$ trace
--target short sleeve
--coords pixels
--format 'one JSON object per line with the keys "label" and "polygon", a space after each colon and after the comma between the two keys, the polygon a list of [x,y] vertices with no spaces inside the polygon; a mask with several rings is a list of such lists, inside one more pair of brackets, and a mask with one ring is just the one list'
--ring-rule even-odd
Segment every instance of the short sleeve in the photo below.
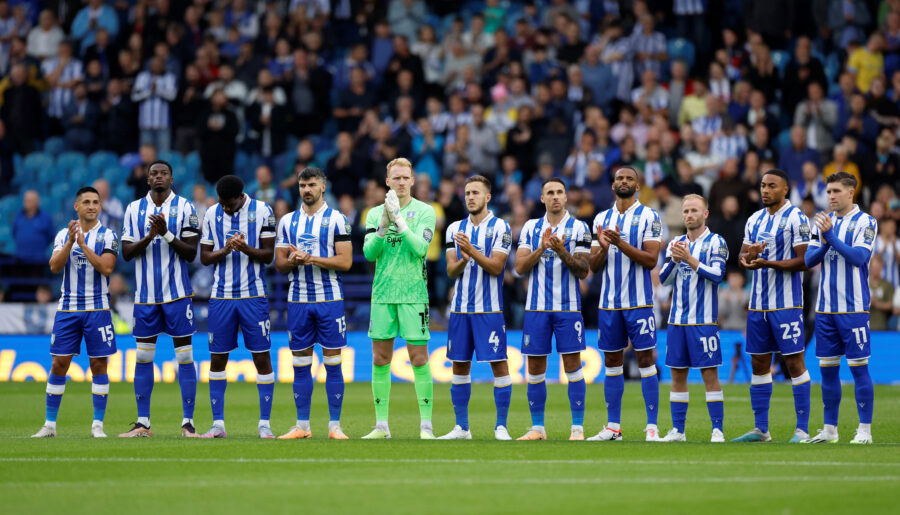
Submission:
{"label": "short sleeve", "polygon": [[123,234],[121,238],[122,241],[133,242],[136,240],[135,227],[135,219],[134,221],[135,213],[134,204],[130,203],[126,209],[123,221]]}
{"label": "short sleeve", "polygon": [[530,251],[534,250],[533,246],[532,237],[533,230],[534,224],[529,221],[523,227],[520,233],[520,238],[518,248],[521,249],[526,249]]}
{"label": "short sleeve", "polygon": [[669,259],[672,258],[672,247],[676,240],[673,239],[667,244],[665,252],[665,259]]}
{"label": "short sleeve", "polygon": [[186,201],[183,208],[183,213],[180,231],[182,236],[186,236],[188,237],[200,235],[199,219],[195,208],[191,202]]}
{"label": "short sleeve", "polygon": [[212,224],[215,218],[215,213],[213,207],[208,209],[208,210],[204,219],[203,229],[200,243],[206,245],[214,245],[213,236],[213,231]]}
{"label": "short sleeve", "polygon": [[266,204],[262,203],[264,207],[262,211],[264,219],[260,220],[261,226],[260,238],[276,238],[276,220],[272,208]]}
{"label": "short sleeve", "polygon": [[53,250],[54,252],[61,249],[65,246],[67,238],[68,230],[64,229],[58,232],[55,237],[54,240]]}
{"label": "short sleeve", "polygon": [[501,232],[495,231],[495,235],[492,246],[492,252],[499,252],[508,255],[512,247],[512,239],[511,228],[507,222],[502,220],[496,225],[500,226]]}
{"label": "short sleeve", "polygon": [[349,242],[351,239],[352,226],[343,214],[335,211],[332,215],[331,222],[334,233],[334,242]]}
{"label": "short sleeve", "polygon": [[796,216],[792,217],[791,225],[792,247],[807,245],[810,243],[811,236],[809,222],[807,217],[803,213],[798,210]]}
{"label": "short sleeve", "polygon": [[601,212],[595,217],[593,221],[592,232],[593,239],[592,243],[592,247],[600,247],[599,239],[600,223],[603,212]]}
{"label": "short sleeve", "polygon": [[284,215],[279,222],[277,228],[277,233],[276,248],[288,248],[290,244],[290,241],[288,233],[288,226],[290,218],[290,215]]}
{"label": "short sleeve", "polygon": [[652,241],[661,242],[662,224],[659,215],[656,210],[651,209],[650,214],[647,218],[647,222],[645,223],[644,230],[642,237],[642,242]]}
{"label": "short sleeve", "polygon": [[853,247],[861,247],[871,251],[875,240],[877,236],[877,221],[872,217],[867,215],[865,218],[867,222],[864,228],[857,230],[854,236]]}
{"label": "short sleeve", "polygon": [[744,232],[744,236],[742,244],[745,245],[751,245],[754,243],[750,238],[750,225],[752,221],[752,216],[747,222],[745,225]]}
{"label": "short sleeve", "polygon": [[576,231],[574,235],[575,243],[573,254],[584,253],[590,253],[591,245],[591,233],[586,223],[582,222],[578,222],[576,225]]}
{"label": "short sleeve", "polygon": [[456,246],[454,238],[455,233],[458,232],[458,222],[452,222],[448,227],[445,233],[445,250],[454,250]]}
{"label": "short sleeve", "polygon": [[101,254],[110,253],[114,255],[118,256],[119,248],[119,242],[118,237],[113,230],[107,230],[105,233],[105,238],[103,250],[102,249]]}

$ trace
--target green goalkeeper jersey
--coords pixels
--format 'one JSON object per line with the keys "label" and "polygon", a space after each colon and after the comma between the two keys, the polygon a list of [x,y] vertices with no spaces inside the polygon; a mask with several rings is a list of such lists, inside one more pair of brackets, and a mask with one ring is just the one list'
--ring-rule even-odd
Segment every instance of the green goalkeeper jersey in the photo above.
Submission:
{"label": "green goalkeeper jersey", "polygon": [[434,209],[430,205],[413,198],[406,206],[400,209],[399,214],[405,220],[408,227],[405,232],[398,234],[396,224],[391,223],[384,237],[379,237],[376,231],[382,216],[384,205],[379,205],[369,210],[366,221],[366,233],[363,251],[367,260],[376,262],[376,267],[372,292],[372,302],[382,304],[429,303],[425,260],[428,247],[434,235],[436,220]]}

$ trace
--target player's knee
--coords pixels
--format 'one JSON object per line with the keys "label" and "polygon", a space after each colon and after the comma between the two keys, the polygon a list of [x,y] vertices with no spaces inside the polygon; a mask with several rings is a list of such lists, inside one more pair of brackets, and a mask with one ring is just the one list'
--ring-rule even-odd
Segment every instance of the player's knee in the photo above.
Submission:
{"label": "player's knee", "polygon": [[152,363],[155,358],[155,349],[156,345],[152,343],[144,342],[138,342],[136,352],[136,363]]}
{"label": "player's knee", "polygon": [[848,364],[850,367],[854,367],[863,366],[868,364],[868,358],[858,358],[856,359],[849,359],[847,360]]}
{"label": "player's knee", "polygon": [[639,368],[646,368],[655,367],[655,363],[652,351],[645,351],[636,353],[636,357],[638,364]]}
{"label": "player's knee", "polygon": [[192,345],[186,345],[179,347],[175,348],[175,352],[176,362],[179,364],[189,364],[193,363],[193,356]]}
{"label": "player's knee", "polygon": [[615,367],[622,367],[624,363],[624,357],[623,353],[619,352],[608,352],[604,354],[604,364],[606,368]]}
{"label": "player's knee", "polygon": [[108,358],[103,357],[101,358],[91,358],[89,363],[91,371],[93,375],[101,375],[107,373],[107,368]]}

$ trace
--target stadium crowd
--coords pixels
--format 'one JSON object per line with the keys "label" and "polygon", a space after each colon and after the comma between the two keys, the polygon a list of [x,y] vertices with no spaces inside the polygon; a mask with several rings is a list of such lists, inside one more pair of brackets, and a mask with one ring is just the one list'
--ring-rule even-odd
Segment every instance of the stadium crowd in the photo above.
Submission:
{"label": "stadium crowd", "polygon": [[[308,166],[322,167],[329,179],[329,202],[352,220],[354,251],[360,254],[367,210],[383,201],[385,165],[397,156],[409,157],[418,173],[414,196],[433,205],[438,215],[438,232],[467,215],[460,195],[465,178],[479,173],[493,180],[492,211],[510,221],[514,242],[527,219],[542,215],[541,181],[556,176],[567,182],[570,213],[587,222],[612,203],[611,176],[618,166],[634,166],[641,174],[640,201],[661,211],[665,240],[683,233],[680,198],[694,192],[710,199],[710,227],[729,242],[731,271],[722,298],[722,324],[743,328],[732,319],[746,308],[745,276],[736,266],[747,216],[761,207],[758,186],[762,171],[779,167],[792,179],[791,200],[810,217],[827,208],[823,177],[845,170],[861,181],[858,204],[880,221],[877,251],[872,261],[872,329],[897,329],[900,313],[900,242],[896,239],[900,211],[900,0],[722,0],[546,0],[542,1],[358,0],[54,0],[0,0],[0,190],[1,240],[14,240],[12,268],[30,262],[46,263],[51,236],[70,215],[71,191],[92,182],[104,199],[104,223],[119,231],[125,204],[148,193],[145,165],[160,157],[174,164],[177,190],[201,208],[216,202],[210,185],[232,172],[247,180],[249,194],[272,205],[278,217],[298,207],[297,172]],[[435,323],[440,325],[449,293],[441,238],[434,238],[428,259]],[[504,293],[509,327],[520,327],[526,291],[509,261]],[[582,281],[586,323],[595,327],[599,276]],[[198,264],[192,278],[199,297],[209,293],[210,272]],[[662,284],[656,288],[660,324],[664,322],[670,292]],[[128,277],[114,280],[114,302],[127,302]],[[812,307],[817,274],[807,273],[806,305]],[[273,296],[284,296],[284,278],[272,272]],[[357,259],[351,274],[367,274],[365,260]]]}

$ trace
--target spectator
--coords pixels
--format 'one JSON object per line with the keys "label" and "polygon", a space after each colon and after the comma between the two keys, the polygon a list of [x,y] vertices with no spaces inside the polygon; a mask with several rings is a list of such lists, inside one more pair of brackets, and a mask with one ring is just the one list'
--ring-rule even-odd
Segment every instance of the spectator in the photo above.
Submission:
{"label": "spectator", "polygon": [[746,190],[746,186],[739,175],[739,160],[732,158],[724,161],[719,179],[714,182],[709,193],[709,204],[711,213],[716,214],[721,213],[722,205],[725,199],[730,196],[738,199],[743,198]]}
{"label": "spectator", "polygon": [[106,227],[110,228],[118,234],[122,234],[123,222],[125,213],[125,209],[121,201],[114,196],[110,196],[110,185],[107,180],[102,178],[94,181],[92,185],[98,192],[100,198],[102,209],[99,218],[100,222]]}
{"label": "spectator", "polygon": [[286,107],[277,103],[275,99],[274,89],[271,85],[262,89],[262,97],[248,108],[247,119],[251,129],[248,135],[255,151],[263,157],[267,162],[272,163],[275,157],[285,151],[289,120]]}
{"label": "spectator", "polygon": [[49,9],[44,9],[40,14],[38,26],[32,28],[28,35],[27,42],[27,49],[28,55],[40,60],[47,59],[55,55],[60,43],[65,39],[65,34],[59,26],[55,15],[53,11]]}
{"label": "spectator", "polygon": [[71,31],[72,35],[82,48],[86,48],[94,44],[97,31],[101,28],[106,30],[113,39],[118,35],[119,29],[119,20],[113,8],[104,4],[104,0],[88,0],[87,5],[78,12],[72,24]]}
{"label": "spectator", "polygon": [[177,97],[173,104],[173,118],[175,142],[174,146],[175,150],[185,154],[194,151],[197,147],[197,130],[196,121],[201,115],[206,106],[203,96],[204,89],[201,80],[200,72],[194,64],[186,66],[183,79],[180,83]]}
{"label": "spectator", "polygon": [[835,48],[845,49],[853,42],[861,42],[864,38],[864,27],[870,24],[871,16],[863,0],[830,0],[827,13],[828,28],[831,32]]}
{"label": "spectator", "polygon": [[611,65],[601,60],[602,48],[598,45],[594,44],[587,47],[580,65],[585,84],[590,88],[595,105],[597,105],[610,115],[611,102],[615,99],[617,81],[612,69]]}
{"label": "spectator", "polygon": [[[730,269],[726,276],[727,288],[720,288],[718,294],[719,303],[718,310],[720,327],[724,330],[737,331],[744,331],[746,327],[747,308],[749,300],[748,292],[744,286],[746,279],[743,271],[736,269]],[[741,357],[741,342],[736,342],[735,347],[735,353],[732,361],[728,379],[729,383],[734,383],[738,369],[742,369],[746,380],[750,379],[750,369]],[[729,267],[733,257],[729,255]]]}
{"label": "spectator", "polygon": [[611,65],[613,74],[617,79],[616,96],[619,100],[626,102],[630,99],[631,89],[634,78],[633,61],[634,52],[633,41],[624,35],[622,27],[614,23],[608,26],[598,42],[602,50],[601,59]]}
{"label": "spectator", "polygon": [[294,134],[298,137],[303,137],[310,134],[318,133],[325,120],[326,115],[330,113],[331,77],[329,73],[311,61],[309,53],[301,47],[293,53],[293,72],[291,76],[291,81],[287,88],[289,95],[294,117]]}
{"label": "spectator", "polygon": [[[679,110],[677,116],[677,125],[682,126],[687,123],[691,123],[696,119],[703,117],[707,115],[707,100],[708,92],[705,83],[698,80],[693,82],[693,89],[691,93],[683,97],[679,104]],[[670,94],[670,106],[672,101]]]}
{"label": "spectator", "polygon": [[820,161],[825,153],[830,149],[834,142],[833,132],[838,122],[839,109],[836,103],[832,100],[825,98],[822,85],[816,82],[812,82],[807,87],[808,95],[806,100],[799,103],[795,110],[793,122],[795,126],[800,126],[806,128],[806,143],[809,148],[818,152]]}
{"label": "spectator", "polygon": [[236,148],[234,142],[239,130],[238,119],[228,105],[228,99],[223,90],[219,90],[212,94],[210,106],[198,120],[199,151],[201,162],[201,168],[203,175],[208,182],[214,183],[220,178],[233,172]]}
{"label": "spectator", "polygon": [[40,92],[27,82],[27,72],[24,64],[14,64],[10,72],[11,86],[3,92],[3,102],[0,108],[0,117],[5,125],[12,151],[24,155],[30,153],[36,148],[35,144],[42,134],[43,109]]}
{"label": "spectator", "polygon": [[224,65],[219,67],[219,80],[211,83],[207,86],[203,96],[208,99],[218,90],[223,91],[233,109],[237,112],[242,112],[243,107],[248,95],[248,89],[246,85],[235,77],[234,67],[228,65]]}
{"label": "spectator", "polygon": [[16,216],[13,223],[12,232],[16,247],[16,257],[23,262],[27,263],[44,264],[49,256],[48,251],[49,246],[52,242],[55,232],[51,216],[42,210],[40,204],[40,196],[36,190],[29,190],[24,193],[22,209]]}
{"label": "spectator", "polygon": [[176,77],[165,69],[165,63],[162,57],[157,56],[152,59],[149,70],[141,72],[137,77],[132,94],[132,100],[138,104],[139,114],[140,140],[142,144],[152,144],[159,152],[168,152],[171,147],[171,125],[170,104],[176,100],[178,91]]}
{"label": "spectator", "polygon": [[833,161],[827,164],[823,170],[823,179],[828,177],[833,174],[841,171],[849,173],[854,176],[860,186],[857,191],[857,198],[862,188],[862,180],[860,171],[856,163],[849,160],[849,154],[846,146],[842,144],[837,144],[833,150]]}
{"label": "spectator", "polygon": [[791,189],[791,202],[795,205],[799,205],[801,201],[808,198],[812,200],[815,207],[818,211],[829,211],[829,205],[826,190],[826,184],[820,175],[818,166],[813,161],[807,161],[802,164],[801,173],[801,180],[794,184]]}
{"label": "spectator", "polygon": [[70,149],[86,153],[94,152],[95,144],[95,138],[100,126],[100,110],[98,105],[91,101],[87,96],[87,89],[84,83],[79,83],[74,87],[73,96],[63,110],[63,115],[61,120],[65,133],[66,146]]}
{"label": "spectator", "polygon": [[259,165],[255,171],[255,181],[248,186],[247,192],[250,197],[264,202],[270,206],[274,206],[276,202],[280,197],[280,192],[273,180],[272,170],[267,165]]}
{"label": "spectator", "polygon": [[142,198],[148,194],[150,189],[147,179],[147,173],[150,164],[157,160],[157,152],[154,146],[149,144],[140,145],[139,152],[139,163],[133,167],[132,171],[127,181],[127,185],[133,187],[135,191],[134,199],[138,199]]}
{"label": "spectator", "polygon": [[874,147],[878,132],[878,124],[868,111],[865,98],[861,93],[854,93],[850,99],[849,109],[840,115],[838,122],[835,128],[834,135],[836,140],[842,139],[846,135],[852,135],[862,146],[871,151]]}
{"label": "spectator", "polygon": [[827,80],[822,63],[812,55],[812,44],[809,38],[805,36],[801,36],[796,39],[793,57],[784,72],[783,108],[789,113],[794,113],[797,105],[801,102],[808,93],[810,84],[815,83],[819,84],[821,88],[827,87]]}
{"label": "spectator", "polygon": [[411,145],[414,158],[414,165],[417,173],[426,173],[431,179],[431,183],[439,181],[442,170],[442,151],[445,144],[445,140],[444,136],[435,133],[428,118],[421,118],[418,123],[418,133],[413,137]]}
{"label": "spectator", "polygon": [[376,72],[376,81],[380,78],[387,68],[390,60],[393,55],[393,45],[391,29],[389,24],[385,20],[381,20],[375,23],[374,36],[371,43],[371,60]]}
{"label": "spectator", "polygon": [[73,56],[73,43],[64,40],[59,46],[57,52],[57,57],[45,60],[42,64],[41,69],[50,87],[47,112],[49,119],[49,130],[52,135],[58,135],[63,133],[62,121],[64,108],[72,99],[74,86],[81,82],[83,75],[82,63]]}
{"label": "spectator", "polygon": [[884,44],[884,38],[878,31],[870,35],[865,46],[858,48],[851,53],[846,64],[847,69],[855,75],[855,83],[858,90],[863,93],[867,93],[871,86],[873,79],[878,76],[883,74],[884,70],[884,58],[882,51]]}
{"label": "spectator", "polygon": [[869,267],[869,286],[871,295],[870,326],[871,330],[876,331],[883,331],[888,329],[887,320],[892,314],[893,308],[894,286],[882,276],[884,264],[882,257],[878,254],[873,254],[870,260]]}
{"label": "spectator", "polygon": [[816,167],[820,166],[818,152],[808,147],[806,131],[803,126],[795,125],[790,129],[790,144],[781,154],[779,161],[779,168],[787,173],[792,183],[796,184],[802,180],[802,169],[805,162],[812,162]]}
{"label": "spectator", "polygon": [[645,105],[649,107],[654,111],[664,112],[668,109],[669,95],[664,88],[657,83],[656,74],[652,69],[645,69],[641,75],[641,85],[633,90],[631,96],[631,102],[639,107]]}
{"label": "spectator", "polygon": [[603,164],[604,156],[596,150],[596,139],[592,130],[585,130],[581,136],[579,146],[573,149],[566,160],[562,170],[562,175],[572,182],[571,183],[579,187],[584,187],[587,181],[589,165],[592,161],[597,161]]}
{"label": "spectator", "polygon": [[652,14],[643,14],[639,20],[639,30],[637,26],[632,37],[635,54],[635,72],[641,76],[645,70],[652,70],[657,77],[662,73],[664,63],[668,58],[666,38],[661,32],[655,30],[655,24]]}
{"label": "spectator", "polygon": [[739,196],[730,195],[723,198],[719,207],[718,212],[713,214],[710,218],[710,230],[720,235],[724,238],[729,249],[729,257],[727,262],[728,268],[737,268],[740,251],[743,240],[744,225],[746,218],[741,215]]}
{"label": "spectator", "polygon": [[471,107],[472,121],[470,132],[470,139],[471,143],[468,150],[468,156],[474,173],[492,177],[496,174],[498,159],[501,150],[497,134],[494,128],[485,122],[484,109],[481,105],[477,104]]}
{"label": "spectator", "polygon": [[327,161],[325,172],[329,180],[331,192],[336,198],[346,194],[356,197],[360,192],[360,183],[366,176],[366,162],[358,153],[354,152],[354,141],[352,135],[348,132],[340,132],[337,136],[336,141],[337,153]]}

